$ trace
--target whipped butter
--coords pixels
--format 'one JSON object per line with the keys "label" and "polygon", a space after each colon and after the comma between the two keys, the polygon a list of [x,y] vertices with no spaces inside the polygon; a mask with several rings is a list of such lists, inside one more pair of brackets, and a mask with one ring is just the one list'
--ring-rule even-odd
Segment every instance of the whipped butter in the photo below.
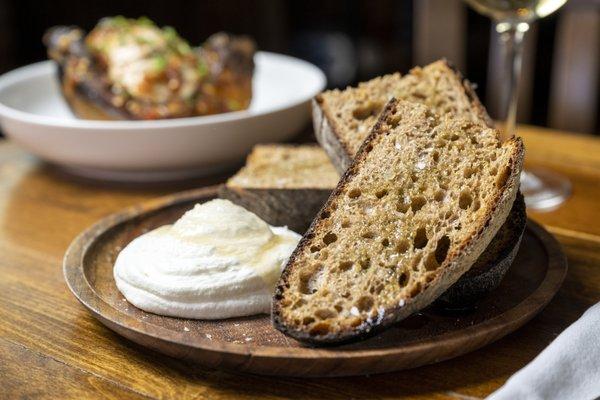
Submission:
{"label": "whipped butter", "polygon": [[203,204],[198,204],[172,225],[163,226],[138,237],[122,250],[115,263],[114,275],[117,286],[129,302],[141,309],[158,314],[177,317],[203,319],[217,319],[250,315],[269,312],[273,291],[282,269],[300,239],[300,235],[284,227],[272,227],[253,213],[226,200],[217,199]]}

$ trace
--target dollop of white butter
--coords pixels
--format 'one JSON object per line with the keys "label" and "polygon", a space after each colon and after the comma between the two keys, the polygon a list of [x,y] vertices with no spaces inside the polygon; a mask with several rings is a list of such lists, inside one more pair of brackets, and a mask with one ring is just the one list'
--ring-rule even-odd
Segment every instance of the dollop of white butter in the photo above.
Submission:
{"label": "dollop of white butter", "polygon": [[217,199],[203,204],[198,204],[172,225],[163,226],[136,238],[124,248],[118,256],[113,271],[117,287],[131,304],[146,311],[162,315],[198,319],[221,319],[269,312],[273,292],[282,269],[302,236],[284,227],[272,227],[253,213],[226,200]]}

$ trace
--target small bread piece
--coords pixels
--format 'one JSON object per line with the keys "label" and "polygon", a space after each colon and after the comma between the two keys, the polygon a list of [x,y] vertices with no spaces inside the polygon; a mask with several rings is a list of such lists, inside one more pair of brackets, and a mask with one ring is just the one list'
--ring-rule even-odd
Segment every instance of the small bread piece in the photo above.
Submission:
{"label": "small bread piece", "polygon": [[291,337],[316,344],[337,343],[361,338],[406,317],[431,303],[437,298],[474,264],[506,219],[517,194],[524,148],[519,138],[512,138],[501,144],[498,132],[470,121],[438,116],[422,104],[392,100],[323,208],[291,256],[283,272],[275,292],[272,310],[273,326]]}
{"label": "small bread piece", "polygon": [[354,156],[369,133],[387,102],[392,98],[425,104],[435,113],[441,115],[447,114],[477,122],[493,127],[493,123],[475,93],[471,84],[445,60],[439,60],[422,68],[416,67],[403,77],[398,73],[383,76],[360,84],[356,87],[349,87],[344,90],[333,90],[324,92],[316,96],[312,103],[314,131],[318,141],[329,155],[337,169],[342,173],[350,164]]}
{"label": "small bread piece", "polygon": [[246,165],[221,187],[219,195],[253,212],[270,224],[276,226],[287,226],[293,231],[303,234],[319,211],[337,184],[340,176],[331,163],[325,152],[318,145],[294,145],[269,144],[255,146],[246,161]]}

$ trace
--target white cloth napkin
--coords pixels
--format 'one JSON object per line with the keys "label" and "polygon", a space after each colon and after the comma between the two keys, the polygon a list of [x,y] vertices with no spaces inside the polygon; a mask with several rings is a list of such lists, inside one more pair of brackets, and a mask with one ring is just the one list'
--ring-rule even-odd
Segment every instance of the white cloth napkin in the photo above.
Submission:
{"label": "white cloth napkin", "polygon": [[564,331],[530,363],[511,377],[500,389],[490,395],[486,400],[518,400],[522,399],[533,400],[550,400],[554,399],[567,400],[592,400],[600,397],[600,302],[586,311],[583,316]]}

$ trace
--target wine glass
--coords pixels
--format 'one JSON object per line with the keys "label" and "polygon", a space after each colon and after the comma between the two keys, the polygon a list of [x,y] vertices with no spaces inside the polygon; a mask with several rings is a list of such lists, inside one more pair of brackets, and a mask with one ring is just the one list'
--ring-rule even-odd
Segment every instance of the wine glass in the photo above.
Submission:
{"label": "wine glass", "polygon": [[[521,72],[523,41],[525,33],[529,30],[531,23],[552,13],[565,4],[567,0],[464,0],[476,11],[491,18],[500,37],[504,50],[509,86],[508,95],[505,101],[506,120],[504,126],[504,132],[507,137],[515,135],[519,84]],[[525,169],[521,176],[521,190],[525,198],[527,206],[536,209],[546,209],[553,208],[564,202],[571,192],[571,184],[566,178],[545,169],[537,168],[533,170]]]}

